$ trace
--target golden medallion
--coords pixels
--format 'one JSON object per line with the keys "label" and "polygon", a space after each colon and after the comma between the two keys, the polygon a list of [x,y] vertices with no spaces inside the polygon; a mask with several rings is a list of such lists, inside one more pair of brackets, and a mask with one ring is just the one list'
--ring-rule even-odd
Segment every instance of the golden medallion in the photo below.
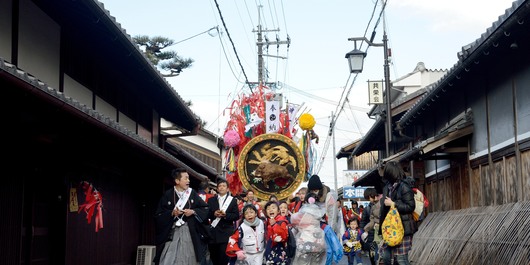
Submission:
{"label": "golden medallion", "polygon": [[295,142],[291,139],[281,134],[274,133],[258,135],[250,140],[241,151],[238,161],[238,174],[243,185],[247,190],[251,189],[259,199],[266,200],[273,194],[281,200],[286,199],[289,195],[293,194],[303,181],[305,173],[305,160],[300,150]]}

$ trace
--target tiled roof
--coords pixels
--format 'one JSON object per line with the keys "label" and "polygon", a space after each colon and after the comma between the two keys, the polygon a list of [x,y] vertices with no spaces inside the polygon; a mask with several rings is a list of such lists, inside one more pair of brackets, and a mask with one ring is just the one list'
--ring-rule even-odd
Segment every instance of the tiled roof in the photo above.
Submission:
{"label": "tiled roof", "polygon": [[487,56],[491,47],[495,47],[496,42],[505,36],[505,30],[522,21],[527,18],[530,11],[530,2],[523,0],[515,0],[510,8],[506,9],[504,14],[500,16],[498,20],[493,23],[481,36],[472,43],[463,47],[461,52],[458,53],[459,60],[443,77],[432,85],[428,87],[428,91],[408,110],[398,122],[401,129],[406,127],[423,112],[429,107],[431,101],[435,101],[441,92],[444,92],[452,86],[451,81],[454,78],[459,78],[459,74],[465,71],[469,71],[469,69],[480,57]]}
{"label": "tiled roof", "polygon": [[143,147],[151,152],[160,156],[169,161],[177,166],[185,167],[190,173],[201,179],[207,179],[207,177],[194,171],[194,170],[188,167],[181,161],[177,159],[169,153],[141,137],[118,123],[114,120],[92,109],[70,97],[66,96],[61,92],[49,86],[30,74],[18,68],[14,65],[0,58],[0,75],[10,76],[28,84],[34,91],[38,92],[43,96],[49,99],[53,99],[64,105],[65,104],[70,107],[71,111],[77,112],[77,114],[85,115],[89,119],[86,119],[94,124],[102,126],[123,138],[128,140],[139,146]]}

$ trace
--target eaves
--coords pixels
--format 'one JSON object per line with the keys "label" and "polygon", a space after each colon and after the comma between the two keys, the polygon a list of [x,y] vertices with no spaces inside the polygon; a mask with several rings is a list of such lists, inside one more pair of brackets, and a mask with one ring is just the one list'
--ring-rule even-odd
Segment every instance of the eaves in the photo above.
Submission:
{"label": "eaves", "polygon": [[75,100],[52,88],[26,72],[7,62],[0,58],[0,78],[5,79],[7,82],[15,84],[17,87],[57,108],[65,111],[73,115],[97,128],[102,130],[109,134],[119,138],[148,154],[152,155],[176,167],[183,167],[187,169],[192,176],[200,180],[209,179],[202,174],[198,173],[189,167],[184,163],[156,145],[148,141],[106,116],[94,110],[89,108]]}
{"label": "eaves", "polygon": [[414,121],[418,119],[431,108],[432,103],[443,97],[448,90],[456,89],[455,83],[474,67],[484,57],[501,49],[498,44],[505,38],[510,35],[510,31],[517,26],[528,22],[530,11],[530,1],[518,0],[513,2],[511,7],[507,9],[503,15],[499,16],[499,19],[476,40],[471,44],[462,49],[458,54],[459,59],[455,65],[450,69],[446,75],[432,85],[428,91],[417,102],[412,108],[408,110],[398,122],[399,128],[405,128],[412,125]]}

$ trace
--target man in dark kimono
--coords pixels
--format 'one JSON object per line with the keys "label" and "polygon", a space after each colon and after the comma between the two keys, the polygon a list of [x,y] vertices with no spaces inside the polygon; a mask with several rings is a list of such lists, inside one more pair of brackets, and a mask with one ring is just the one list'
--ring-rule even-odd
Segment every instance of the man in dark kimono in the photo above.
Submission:
{"label": "man in dark kimono", "polygon": [[[179,259],[184,260],[184,256],[188,257],[189,264],[196,264],[205,256],[208,238],[204,228],[204,224],[208,214],[208,206],[196,192],[189,187],[190,182],[188,173],[184,169],[178,168],[171,173],[176,185],[164,193],[159,202],[155,215],[157,229],[156,242],[157,254],[154,260],[156,264],[172,263],[176,256],[180,255]],[[181,256],[180,253],[187,253]]]}
{"label": "man in dark kimono", "polygon": [[208,200],[208,204],[209,210],[208,217],[211,221],[211,232],[213,238],[208,246],[210,253],[210,257],[214,265],[225,265],[229,262],[229,258],[226,254],[226,250],[229,238],[235,232],[235,223],[239,218],[239,212],[237,202],[237,200],[228,194],[228,183],[224,180],[219,180],[217,184],[217,195]]}

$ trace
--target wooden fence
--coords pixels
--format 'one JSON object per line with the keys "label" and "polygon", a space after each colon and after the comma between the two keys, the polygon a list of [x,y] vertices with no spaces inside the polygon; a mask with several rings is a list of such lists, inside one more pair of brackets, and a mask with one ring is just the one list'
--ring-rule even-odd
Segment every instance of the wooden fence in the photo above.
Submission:
{"label": "wooden fence", "polygon": [[409,258],[413,264],[427,265],[432,264],[492,265],[501,264],[526,265],[530,264],[530,200],[514,203],[494,206],[478,207],[442,212],[430,213],[420,226],[418,232],[414,235],[412,249],[409,254]]}

